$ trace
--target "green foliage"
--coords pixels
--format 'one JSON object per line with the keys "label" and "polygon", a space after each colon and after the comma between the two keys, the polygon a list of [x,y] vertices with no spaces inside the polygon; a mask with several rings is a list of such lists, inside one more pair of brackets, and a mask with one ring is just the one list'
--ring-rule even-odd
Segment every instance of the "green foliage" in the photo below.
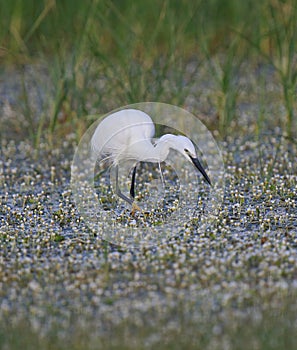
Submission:
{"label": "green foliage", "polygon": [[[262,313],[258,310],[262,307],[252,304],[245,317],[239,311],[228,306],[228,317],[215,316],[211,313],[207,314],[201,310],[201,317],[195,321],[187,320],[182,305],[176,305],[168,315],[164,316],[163,322],[151,323],[145,321],[153,315],[148,315],[140,323],[136,315],[124,321],[120,322],[115,327],[106,326],[108,333],[98,330],[95,320],[82,328],[78,320],[80,315],[70,315],[73,319],[73,329],[66,335],[60,331],[58,323],[50,334],[45,336],[36,332],[28,320],[20,321],[16,326],[1,324],[0,333],[0,344],[9,349],[73,349],[77,350],[84,349],[145,349],[149,348],[164,349],[221,349],[223,344],[227,344],[230,349],[260,349],[275,350],[284,349],[291,350],[295,349],[295,315],[290,306],[289,302],[294,302],[293,297],[283,300],[280,310],[269,310]],[[105,301],[108,306],[112,305],[114,301],[111,297]],[[270,301],[258,300],[265,303]],[[192,307],[192,311],[196,308]]]}
{"label": "green foliage", "polygon": [[[241,88],[236,84],[242,63],[247,60],[269,64],[275,69],[282,87],[283,104],[286,110],[286,116],[281,125],[291,136],[296,130],[296,94],[297,74],[296,67],[297,11],[296,0],[266,0],[262,1],[250,0],[244,2],[235,0],[162,1],[154,0],[145,2],[108,0],[68,1],[1,0],[0,23],[0,57],[4,62],[17,65],[45,60],[56,92],[50,95],[36,125],[29,99],[24,96],[22,113],[27,120],[29,135],[37,145],[41,136],[48,136],[50,140],[55,130],[63,133],[76,130],[78,137],[86,127],[85,115],[106,112],[121,105],[142,101],[160,101],[183,105],[195,81],[194,77],[201,62],[207,62],[210,77],[215,83],[215,90],[211,102],[217,111],[218,123],[214,128],[218,128],[223,136],[227,134],[231,125],[236,126],[238,119],[237,106]],[[185,71],[187,63],[194,59],[196,63],[196,70],[186,80]],[[94,81],[100,79],[106,83],[101,91]]]}

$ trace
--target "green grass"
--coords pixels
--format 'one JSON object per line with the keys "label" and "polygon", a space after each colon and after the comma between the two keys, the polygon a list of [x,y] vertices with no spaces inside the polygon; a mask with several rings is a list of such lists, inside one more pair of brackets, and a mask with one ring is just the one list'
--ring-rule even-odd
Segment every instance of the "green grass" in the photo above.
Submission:
{"label": "green grass", "polygon": [[[129,319],[114,326],[110,326],[107,321],[105,331],[97,329],[95,319],[79,327],[79,315],[73,315],[72,328],[66,334],[59,329],[59,325],[52,326],[52,333],[45,336],[34,331],[34,326],[26,320],[21,321],[16,325],[1,325],[0,334],[0,344],[5,348],[13,350],[20,349],[28,350],[33,349],[72,349],[76,350],[83,349],[163,349],[220,349],[224,348],[248,350],[252,349],[271,350],[291,350],[295,349],[296,314],[291,305],[295,302],[293,296],[284,299],[280,307],[276,310],[267,306],[264,312],[261,305],[248,306],[244,315],[235,307],[227,304],[224,308],[224,317],[219,312],[213,313],[206,313],[203,309],[199,311],[200,317],[196,322],[189,320],[189,315],[185,315],[184,306],[172,308],[171,313],[160,316],[157,311],[154,315],[148,315],[149,323],[144,319],[139,323],[137,314],[131,314]],[[186,310],[191,313],[195,313],[194,309],[187,305]],[[106,337],[104,332],[108,332],[110,336]],[[260,301],[266,303],[267,299]]]}
{"label": "green grass", "polygon": [[[223,136],[231,132],[238,123],[238,101],[241,91],[236,81],[243,61],[272,65],[282,89],[282,102],[287,114],[278,123],[292,137],[296,131],[296,96],[297,73],[296,67],[297,11],[296,1],[269,0],[240,2],[235,0],[189,1],[153,1],[142,3],[131,1],[96,0],[83,2],[62,0],[58,1],[50,0],[42,2],[18,0],[6,1],[2,0],[0,16],[0,53],[3,63],[19,67],[28,63],[42,62],[47,68],[54,90],[42,108],[45,113],[33,119],[34,110],[24,88],[22,113],[28,122],[24,134],[30,137],[37,146],[43,136],[52,141],[54,131],[64,135],[71,130],[76,130],[78,139],[91,121],[84,117],[89,114],[104,113],[119,106],[141,101],[160,101],[183,106],[195,81],[193,74],[185,80],[185,71],[188,63],[195,60],[198,72],[202,63],[209,67],[209,75],[215,85],[212,98],[212,104],[218,116],[218,123],[208,126],[219,130]],[[104,89],[99,90],[94,82],[100,77],[105,83]]]}
{"label": "green grass", "polygon": [[[8,119],[0,118],[0,137],[8,140],[29,139],[36,149],[58,145],[67,138],[78,141],[88,126],[98,116],[120,106],[143,101],[159,101],[192,108],[193,114],[205,113],[203,121],[211,130],[219,130],[222,137],[234,142],[235,136],[239,138],[237,156],[242,153],[241,147],[254,131],[258,140],[263,137],[263,131],[272,131],[278,125],[286,138],[293,139],[297,133],[297,61],[297,0],[283,0],[207,0],[190,1],[164,0],[139,1],[125,0],[43,0],[0,0],[0,86],[11,75],[19,89],[15,91],[15,102],[7,106],[13,110]],[[171,306],[169,294],[164,314],[160,305],[141,314],[145,319],[139,321],[139,314],[134,310],[128,319],[106,324],[106,330],[96,329],[99,313],[94,305],[92,311],[96,315],[92,318],[86,311],[76,314],[76,304],[69,308],[62,303],[71,302],[71,294],[58,297],[57,306],[50,305],[50,298],[36,309],[28,307],[28,313],[4,314],[14,307],[1,302],[0,349],[141,349],[145,348],[178,349],[296,349],[296,295],[286,296],[280,301],[277,295],[271,296],[268,291],[258,291],[258,285],[249,291],[250,300],[232,300],[226,304],[216,295],[211,295],[212,305],[197,299],[195,305],[185,297],[181,306]],[[271,180],[281,156],[282,149],[279,143],[270,163],[261,146],[257,152],[259,163],[241,163],[243,172],[259,165],[261,171],[259,176],[265,180],[263,190],[274,191],[276,186]],[[108,262],[111,246],[106,243],[103,247],[103,269],[94,271],[94,275],[103,276],[97,286],[110,285],[121,280]],[[241,128],[242,118],[240,107],[247,102],[259,108],[251,111],[250,127]],[[60,245],[63,258],[67,241],[59,232],[50,235],[49,242],[56,247]],[[54,219],[60,227],[68,224],[68,217],[55,208]],[[99,300],[108,308],[117,303],[117,295],[110,294]],[[27,273],[11,282],[12,289],[19,279],[25,293],[29,271],[16,269]],[[50,275],[59,287],[62,264]],[[251,256],[246,271],[259,266],[258,256]],[[162,257],[169,266],[179,256],[176,252]],[[254,236],[270,231],[271,222],[263,222],[263,227]],[[8,263],[16,260],[6,255],[5,266],[0,275],[4,277]],[[14,214],[3,218],[15,229]],[[39,237],[31,237],[24,243],[38,245]],[[257,204],[254,215],[259,217],[265,207]],[[9,251],[8,238],[2,234],[3,247]],[[215,280],[203,278],[202,290]],[[253,76],[253,84],[243,83],[241,78]],[[8,179],[15,183],[15,173],[9,177],[1,176],[2,183]],[[10,151],[1,148],[0,152],[17,152],[12,141]],[[293,190],[280,195],[288,200],[288,192],[294,200]],[[164,282],[164,272],[158,270],[157,277]],[[65,311],[67,319],[59,318],[58,311]],[[41,310],[46,310],[43,325],[42,315],[34,314]],[[192,105],[187,102],[189,97],[200,102]],[[3,100],[0,89],[0,109],[7,102]],[[61,155],[60,165],[53,163],[58,168],[68,155]],[[146,273],[144,291],[151,277]],[[9,168],[9,156],[1,165]],[[231,195],[230,202],[237,203],[239,198]],[[4,290],[10,291],[10,285],[3,281]],[[257,180],[249,173],[251,185]],[[79,244],[75,241],[72,246],[79,251]],[[125,279],[134,279],[134,264],[130,277]],[[71,270],[71,275],[76,282],[76,272]],[[162,263],[162,258],[156,257],[157,265]],[[132,290],[140,293],[136,283]],[[195,322],[191,312],[199,315]],[[32,293],[38,299],[38,289]],[[211,233],[209,243],[216,237]],[[286,175],[294,174],[293,167]],[[16,217],[18,223],[22,218],[21,214]],[[37,236],[44,236],[42,229]],[[45,285],[49,287],[51,283],[46,280]],[[33,163],[29,160],[28,171]],[[26,198],[22,208],[27,207]],[[69,324],[74,328],[65,330]],[[227,290],[220,295],[229,295]],[[175,290],[182,291],[176,284]],[[264,138],[263,145],[269,144]]]}

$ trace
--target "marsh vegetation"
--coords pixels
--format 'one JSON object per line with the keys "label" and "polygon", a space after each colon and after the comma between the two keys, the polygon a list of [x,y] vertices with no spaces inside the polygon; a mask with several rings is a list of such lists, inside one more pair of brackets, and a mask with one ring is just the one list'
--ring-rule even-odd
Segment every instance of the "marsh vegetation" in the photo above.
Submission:
{"label": "marsh vegetation", "polygon": [[[141,349],[145,348],[178,349],[295,349],[297,304],[297,115],[296,91],[297,77],[297,4],[295,0],[247,1],[226,0],[198,1],[57,1],[12,0],[1,2],[0,21],[0,293],[0,347],[4,349]],[[132,249],[116,246],[102,240],[90,231],[74,204],[70,189],[70,168],[74,150],[87,127],[99,116],[121,106],[142,101],[165,102],[183,107],[199,117],[217,139],[223,152],[226,174],[225,196],[216,224],[211,231],[197,234],[198,222],[192,221],[178,236],[152,248]]]}

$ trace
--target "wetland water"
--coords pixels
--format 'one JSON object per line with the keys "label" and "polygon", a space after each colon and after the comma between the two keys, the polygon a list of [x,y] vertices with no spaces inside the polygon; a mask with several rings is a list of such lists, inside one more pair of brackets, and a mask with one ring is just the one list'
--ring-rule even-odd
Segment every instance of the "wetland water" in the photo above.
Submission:
{"label": "wetland water", "polygon": [[[159,346],[196,348],[197,344],[208,350],[242,346],[243,340],[247,348],[294,349],[296,329],[297,263],[297,195],[296,140],[288,138],[278,129],[273,127],[256,136],[250,132],[249,123],[245,122],[241,127],[242,136],[231,137],[221,143],[226,169],[226,187],[223,205],[213,230],[197,234],[197,222],[190,223],[180,235],[152,248],[135,249],[121,248],[103,241],[91,232],[75,207],[70,188],[70,170],[75,143],[73,134],[67,135],[59,147],[51,148],[45,143],[40,144],[38,150],[34,149],[29,141],[16,141],[14,132],[1,131],[0,174],[0,340],[2,346],[35,346],[67,348],[127,347],[148,348]],[[12,91],[7,92],[5,100],[1,105],[1,118],[11,125],[18,116],[12,113],[15,104]],[[256,107],[251,104],[242,111],[250,119]]]}

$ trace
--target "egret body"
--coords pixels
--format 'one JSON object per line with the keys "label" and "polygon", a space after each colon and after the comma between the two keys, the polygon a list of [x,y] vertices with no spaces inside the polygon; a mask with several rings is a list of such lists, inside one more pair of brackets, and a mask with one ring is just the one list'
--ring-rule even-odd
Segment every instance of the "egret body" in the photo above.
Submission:
{"label": "egret body", "polygon": [[159,163],[165,161],[169,153],[170,149],[176,150],[193,164],[200,172],[208,183],[212,183],[198,159],[194,145],[189,138],[181,135],[165,134],[153,144],[152,139],[155,133],[155,127],[153,122],[149,115],[139,110],[131,109],[125,109],[114,113],[105,118],[97,127],[91,139],[91,146],[92,150],[96,156],[105,156],[111,160],[116,167],[116,191],[117,195],[129,203],[137,209],[139,209],[134,202],[135,193],[134,189],[136,172],[136,164],[133,171],[130,192],[132,199],[121,193],[118,184],[118,165],[121,160],[132,160],[136,163],[141,161],[148,162],[155,162]]}

